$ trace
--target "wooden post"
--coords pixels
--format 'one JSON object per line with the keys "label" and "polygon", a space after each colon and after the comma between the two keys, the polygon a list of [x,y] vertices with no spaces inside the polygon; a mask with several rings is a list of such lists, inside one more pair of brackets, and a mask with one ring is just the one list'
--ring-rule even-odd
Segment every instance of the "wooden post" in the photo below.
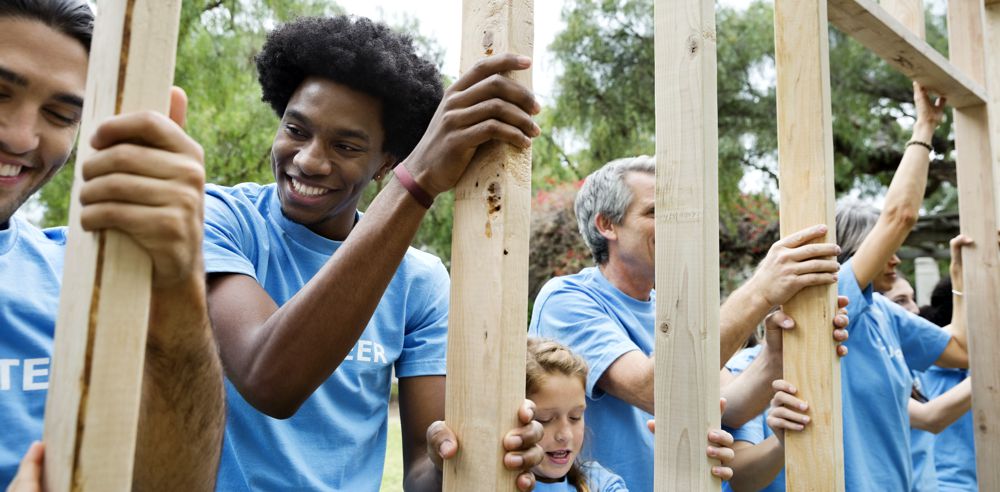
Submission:
{"label": "wooden post", "polygon": [[[954,109],[957,160],[960,223],[963,233],[971,237],[976,244],[963,250],[966,317],[969,334],[970,363],[972,368],[973,406],[978,481],[980,490],[991,491],[1000,490],[1000,468],[996,465],[1000,457],[1000,367],[995,360],[1000,348],[1000,339],[997,335],[997,327],[1000,322],[1000,255],[997,246],[997,212],[993,188],[997,159],[991,148],[991,135],[987,104]],[[985,7],[981,1],[949,1],[948,16],[950,57],[955,66],[980,83],[986,84],[986,46],[984,37]],[[989,81],[994,91],[990,97],[995,101],[997,81]],[[997,106],[989,110],[997,115]],[[996,57],[998,53],[989,53],[990,58]]]}
{"label": "wooden post", "polygon": [[[775,0],[775,26],[777,93],[777,119],[780,183],[780,235],[785,236],[809,226],[821,223],[830,226],[823,242],[835,242],[835,206],[827,8],[827,0]],[[799,397],[810,403],[811,424],[802,432],[788,434],[785,441],[786,489],[792,491],[844,491],[844,473],[841,401],[840,362],[835,355],[834,342],[829,334],[836,306],[836,285],[806,288],[784,305],[784,310],[797,321],[799,328],[783,335],[783,357],[784,377],[799,387]]]}
{"label": "wooden post", "polygon": [[921,39],[926,39],[926,29],[923,0],[880,0],[881,7]]}
{"label": "wooden post", "polygon": [[[516,490],[516,474],[504,468],[501,440],[507,431],[517,426],[516,413],[525,396],[528,249],[530,197],[531,153],[506,144],[492,142],[481,146],[455,190],[451,296],[448,340],[446,421],[459,438],[460,449],[457,457],[444,463],[444,490],[454,492],[477,490]],[[532,54],[533,6],[531,0],[463,0],[462,70],[468,70],[478,60],[492,54],[507,53]],[[511,74],[515,80],[530,88],[530,71],[518,71]]]}
{"label": "wooden post", "polygon": [[705,456],[707,430],[720,425],[719,392],[719,356],[718,141],[717,118],[715,0],[657,0],[655,7],[656,192],[656,327],[655,412],[659,423],[655,439],[655,491],[718,491],[722,482],[711,475],[711,467],[718,464]]}
{"label": "wooden post", "polygon": [[130,239],[114,230],[93,235],[82,230],[78,197],[82,165],[95,151],[87,143],[103,119],[116,114],[152,109],[166,113],[169,108],[169,90],[172,83],[181,0],[106,0],[99,7],[88,72],[86,97],[70,211],[70,227],[45,420],[44,439],[47,445],[44,470],[46,490],[53,492],[88,490],[97,491],[123,491],[131,488],[150,300],[151,258]]}
{"label": "wooden post", "polygon": [[[997,59],[997,55],[1000,51],[1000,0],[986,0],[986,40],[985,51],[993,55],[985,58],[986,66],[989,115],[991,123],[991,149],[994,155],[993,160],[994,169],[1000,169],[1000,60]],[[1000,221],[1000,172],[994,172],[994,197],[996,204],[996,216]]]}

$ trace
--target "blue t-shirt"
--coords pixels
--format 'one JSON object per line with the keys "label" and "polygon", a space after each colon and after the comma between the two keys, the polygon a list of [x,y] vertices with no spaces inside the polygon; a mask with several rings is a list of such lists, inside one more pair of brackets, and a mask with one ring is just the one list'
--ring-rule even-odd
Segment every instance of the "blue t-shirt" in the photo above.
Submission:
{"label": "blue t-shirt", "polygon": [[[969,411],[954,423],[935,436],[934,451],[934,461],[937,474],[938,488],[939,492],[973,492],[978,490],[976,468],[973,414]],[[950,369],[933,366],[921,374],[923,386],[928,398],[936,398],[963,381],[969,375],[966,369]]]}
{"label": "blue t-shirt", "polygon": [[[628,492],[628,488],[622,478],[606,469],[596,462],[590,461],[581,465],[581,469],[586,477],[588,487],[591,492]],[[561,482],[547,483],[536,480],[536,484],[533,490],[536,492],[575,492],[578,490],[572,485],[567,482],[564,478]]]}
{"label": "blue t-shirt", "polygon": [[912,383],[911,370],[923,371],[937,360],[950,340],[950,335],[935,325],[911,313],[879,294],[873,294],[871,285],[859,288],[850,259],[841,266],[838,284],[838,295],[848,296],[849,340],[845,342],[850,354],[841,361],[844,453],[846,490],[851,491],[910,491],[914,483],[910,449],[910,429],[908,406]]}
{"label": "blue t-shirt", "polygon": [[[446,338],[449,291],[448,273],[438,258],[411,248],[407,251],[363,334],[344,361],[289,420],[271,419],[248,404],[231,383],[227,381],[227,422],[217,490],[314,490],[377,491],[380,487],[386,446],[388,406],[393,366],[398,378],[445,374]],[[230,188],[208,186],[206,192],[205,259],[207,272],[243,274],[255,279],[280,307],[297,293],[343,244],[322,237],[283,216],[274,184],[265,186],[249,183]]]}
{"label": "blue t-shirt", "polygon": [[0,231],[0,270],[4,278],[0,285],[0,489],[5,489],[15,474],[18,464],[32,442],[42,438],[44,407],[49,381],[50,356],[52,352],[54,329],[57,315],[66,238],[64,228],[40,230],[20,217],[11,217],[8,228]]}
{"label": "blue t-shirt", "polygon": [[[935,434],[912,427],[910,435],[914,482],[912,492],[938,492],[934,460],[934,448]],[[927,396],[921,380],[921,372],[911,372],[915,387],[922,393]]]}
{"label": "blue t-shirt", "polygon": [[621,476],[631,491],[647,492],[653,489],[653,436],[645,425],[652,415],[601,390],[596,383],[611,364],[627,352],[639,351],[648,357],[654,350],[655,292],[651,292],[649,300],[641,301],[628,296],[612,285],[596,267],[589,267],[576,274],[551,279],[543,286],[536,299],[529,328],[529,335],[558,340],[585,359],[589,367],[586,389],[589,400],[585,414],[585,419],[592,438],[585,441],[585,454]]}
{"label": "blue t-shirt", "polygon": [[[724,428],[732,434],[734,441],[744,441],[756,446],[771,436],[773,432],[766,423],[767,412],[766,410],[737,429]],[[734,374],[739,374],[745,370],[761,352],[763,345],[742,349],[727,362],[726,368]],[[773,481],[760,491],[764,492],[785,492],[785,473],[783,467]],[[724,482],[722,491],[732,492],[729,482]]]}

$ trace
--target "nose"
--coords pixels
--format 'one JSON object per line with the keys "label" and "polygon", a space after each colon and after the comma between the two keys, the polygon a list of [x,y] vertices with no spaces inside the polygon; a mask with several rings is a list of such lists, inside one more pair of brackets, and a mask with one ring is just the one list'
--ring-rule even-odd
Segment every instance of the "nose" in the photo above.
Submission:
{"label": "nose", "polygon": [[331,164],[325,153],[323,145],[315,140],[311,140],[298,151],[293,159],[293,164],[306,175],[328,175],[331,171]]}
{"label": "nose", "polygon": [[25,105],[4,110],[0,115],[0,150],[12,155],[21,156],[34,150],[38,147],[40,140],[37,125],[37,119],[38,113]]}
{"label": "nose", "polygon": [[570,425],[568,422],[562,421],[554,434],[554,438],[557,442],[561,443],[565,443],[569,442],[572,438],[572,430]]}
{"label": "nose", "polygon": [[893,254],[889,261],[889,266],[893,268],[894,268],[901,263],[901,259],[895,254]]}

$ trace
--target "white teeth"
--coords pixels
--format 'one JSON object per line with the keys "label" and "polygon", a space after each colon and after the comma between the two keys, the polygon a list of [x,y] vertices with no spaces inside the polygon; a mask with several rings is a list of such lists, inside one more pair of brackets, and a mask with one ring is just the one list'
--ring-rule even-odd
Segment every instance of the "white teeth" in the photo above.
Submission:
{"label": "white teeth", "polygon": [[302,183],[292,178],[291,182],[294,189],[297,193],[306,196],[317,196],[325,194],[329,192],[329,190],[321,188],[309,186]]}
{"label": "white teeth", "polygon": [[0,164],[0,177],[11,177],[16,176],[20,173],[24,166],[9,164]]}

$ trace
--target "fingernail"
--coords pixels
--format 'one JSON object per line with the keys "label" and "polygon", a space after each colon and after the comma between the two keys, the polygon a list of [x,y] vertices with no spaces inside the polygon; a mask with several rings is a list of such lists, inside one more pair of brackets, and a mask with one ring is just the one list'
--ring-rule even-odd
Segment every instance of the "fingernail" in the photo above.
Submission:
{"label": "fingernail", "polygon": [[789,388],[790,392],[795,393],[797,393],[797,388],[793,387],[795,386],[790,386]]}
{"label": "fingernail", "polygon": [[510,458],[510,462],[512,466],[517,467],[518,467],[522,466],[524,461],[522,456],[516,455],[515,455]]}
{"label": "fingernail", "polygon": [[512,437],[508,439],[509,446],[514,449],[520,448],[523,444],[523,439],[519,436],[512,436]]}
{"label": "fingernail", "polygon": [[804,417],[803,421],[807,423],[811,420],[810,419],[807,415],[806,417]]}
{"label": "fingernail", "polygon": [[789,319],[785,319],[782,323],[782,326],[786,328],[790,328],[793,327],[794,323],[793,320]]}
{"label": "fingernail", "polygon": [[799,406],[800,410],[806,411],[805,410],[807,409],[807,405],[805,404],[800,404]]}
{"label": "fingernail", "polygon": [[521,65],[525,67],[526,67],[530,66],[531,62],[531,58],[523,55],[521,55],[517,57],[517,62]]}
{"label": "fingernail", "polygon": [[712,467],[712,473],[715,475],[719,475],[721,472],[720,468],[718,467]]}

